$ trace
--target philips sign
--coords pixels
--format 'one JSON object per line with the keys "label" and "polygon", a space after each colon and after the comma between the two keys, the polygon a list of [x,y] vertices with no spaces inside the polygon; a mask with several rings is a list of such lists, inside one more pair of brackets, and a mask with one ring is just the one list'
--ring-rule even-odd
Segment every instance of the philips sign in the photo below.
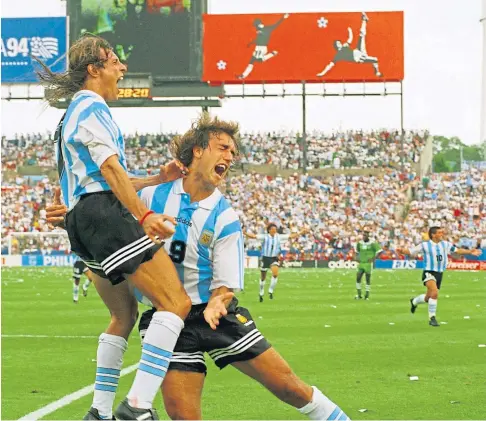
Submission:
{"label": "philips sign", "polygon": [[35,72],[36,64],[32,57],[36,57],[42,61],[54,72],[64,71],[66,67],[67,40],[66,17],[57,17],[55,18],[1,18],[1,40],[0,44],[2,75],[1,79],[2,83],[21,83],[38,82]]}

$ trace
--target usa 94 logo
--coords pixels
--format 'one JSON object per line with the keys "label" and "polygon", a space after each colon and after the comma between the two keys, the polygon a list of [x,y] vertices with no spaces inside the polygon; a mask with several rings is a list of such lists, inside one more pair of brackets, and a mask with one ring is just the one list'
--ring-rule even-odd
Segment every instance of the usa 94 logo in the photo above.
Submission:
{"label": "usa 94 logo", "polygon": [[2,56],[12,58],[12,59],[19,58],[19,56],[24,57],[31,55],[43,60],[51,60],[59,55],[59,41],[56,37],[51,37],[13,38],[1,39],[0,50]]}

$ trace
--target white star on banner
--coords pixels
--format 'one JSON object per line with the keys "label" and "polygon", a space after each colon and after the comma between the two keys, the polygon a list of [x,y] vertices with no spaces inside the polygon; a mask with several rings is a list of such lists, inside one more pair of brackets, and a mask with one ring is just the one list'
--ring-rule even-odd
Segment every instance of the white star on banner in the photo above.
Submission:
{"label": "white star on banner", "polygon": [[321,18],[317,20],[317,24],[319,28],[326,28],[328,24],[328,20],[325,17],[321,17]]}
{"label": "white star on banner", "polygon": [[227,65],[227,63],[225,61],[221,60],[217,63],[217,66],[218,70],[225,70]]}

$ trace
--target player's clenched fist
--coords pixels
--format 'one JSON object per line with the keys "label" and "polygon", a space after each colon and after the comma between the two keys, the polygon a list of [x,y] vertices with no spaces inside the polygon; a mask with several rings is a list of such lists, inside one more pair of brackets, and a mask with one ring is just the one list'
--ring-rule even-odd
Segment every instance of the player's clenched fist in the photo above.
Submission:
{"label": "player's clenched fist", "polygon": [[61,199],[60,198],[61,192],[59,187],[56,187],[54,190],[53,204],[47,207],[46,208],[46,220],[50,225],[51,223],[54,227],[58,226],[62,226],[64,222],[64,217],[68,210],[68,209],[65,205],[61,203]]}
{"label": "player's clenched fist", "polygon": [[156,243],[160,243],[161,241],[170,237],[175,233],[174,227],[177,223],[174,217],[169,216],[155,213],[150,213],[143,221],[142,226],[144,230],[147,235],[152,241]]}

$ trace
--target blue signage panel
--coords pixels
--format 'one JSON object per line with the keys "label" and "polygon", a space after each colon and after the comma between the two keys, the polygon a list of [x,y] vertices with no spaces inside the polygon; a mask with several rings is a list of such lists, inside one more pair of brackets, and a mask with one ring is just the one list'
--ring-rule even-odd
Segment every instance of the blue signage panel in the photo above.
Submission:
{"label": "blue signage panel", "polygon": [[6,83],[25,83],[34,82],[38,80],[34,70],[41,66],[33,60],[33,56],[42,61],[54,72],[58,72],[66,70],[67,58],[67,32],[66,17],[52,17],[47,18],[1,18],[1,41],[0,45],[1,57],[1,82]]}

